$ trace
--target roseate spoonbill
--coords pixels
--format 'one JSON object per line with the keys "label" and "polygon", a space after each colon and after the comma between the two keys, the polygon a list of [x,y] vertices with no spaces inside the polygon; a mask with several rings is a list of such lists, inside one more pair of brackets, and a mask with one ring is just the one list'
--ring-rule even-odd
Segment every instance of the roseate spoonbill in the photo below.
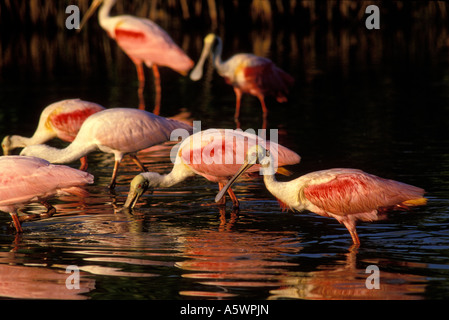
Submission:
{"label": "roseate spoonbill", "polygon": [[265,102],[265,96],[274,96],[278,102],[286,102],[289,88],[295,80],[288,74],[276,66],[271,60],[251,54],[243,53],[232,56],[229,60],[222,62],[222,43],[221,38],[214,34],[208,34],[204,39],[204,45],[199,61],[191,73],[190,78],[195,81],[201,79],[203,72],[203,64],[211,51],[212,55],[213,64],[220,76],[224,77],[227,83],[233,86],[236,97],[236,107],[234,117],[236,121],[239,117],[240,109],[241,97],[243,93],[248,93],[257,97],[261,103],[264,119],[266,118],[268,111]]}
{"label": "roseate spoonbill", "polygon": [[43,144],[39,145],[28,146],[22,150],[21,155],[36,156],[47,160],[53,163],[59,163],[61,164],[70,163],[84,156],[97,149],[103,152],[114,154],[115,162],[111,182],[109,186],[112,190],[115,186],[117,173],[119,165],[125,154],[129,154],[134,161],[142,171],[146,171],[145,167],[136,156],[136,153],[141,150],[170,140],[171,132],[176,129],[184,129],[191,133],[193,127],[178,121],[164,118],[143,110],[127,108],[112,108],[91,115],[82,125],[77,136],[70,145],[63,149],[54,148]]}
{"label": "roseate spoonbill", "polygon": [[[124,207],[129,208],[133,208],[140,197],[147,189],[152,190],[159,187],[170,187],[196,174],[202,176],[210,181],[218,183],[220,189],[239,168],[244,159],[247,149],[256,144],[262,144],[267,146],[272,152],[279,166],[291,165],[300,162],[300,156],[294,152],[283,146],[271,141],[267,141],[257,135],[239,130],[225,129],[210,129],[198,132],[190,136],[181,143],[175,157],[172,153],[172,162],[174,158],[174,166],[171,172],[164,175],[154,172],[145,172],[138,175],[131,181],[129,194],[125,203]],[[233,191],[229,188],[228,193],[233,202],[234,207],[238,208],[239,202]],[[288,171],[279,167],[279,172],[284,174]],[[249,171],[252,172],[258,170],[258,165]]]}
{"label": "roseate spoonbill", "polygon": [[388,209],[400,208],[405,209],[409,207],[427,204],[427,199],[423,197],[424,191],[423,189],[400,182],[386,179],[355,169],[338,168],[313,172],[300,177],[288,182],[276,182],[272,168],[273,159],[269,151],[260,146],[256,146],[248,151],[245,162],[237,172],[216,196],[216,202],[220,201],[227,189],[231,187],[238,177],[256,163],[260,164],[264,172],[264,182],[268,190],[276,197],[283,208],[300,211],[307,210],[326,217],[333,217],[347,228],[355,245],[361,244],[356,231],[356,221],[375,221],[385,218],[385,214]]}
{"label": "roseate spoonbill", "polygon": [[161,95],[161,88],[160,77],[158,66],[166,66],[178,72],[183,75],[187,75],[188,71],[193,67],[194,63],[175,43],[167,33],[162,28],[152,21],[148,19],[140,18],[129,15],[110,16],[110,10],[115,4],[117,0],[94,0],[91,6],[85,15],[80,25],[80,30],[89,18],[102,3],[98,16],[100,26],[106,31],[110,38],[114,39],[117,43],[133,62],[136,67],[139,83],[138,93],[140,109],[145,109],[145,105],[143,93],[145,82],[143,63],[153,70],[155,85],[155,107],[153,112],[158,115],[160,111]]}
{"label": "roseate spoonbill", "polygon": [[23,232],[17,212],[23,205],[33,202],[40,202],[48,209],[47,213],[51,214],[56,210],[46,200],[52,196],[62,194],[72,194],[84,197],[88,197],[88,192],[79,186],[93,183],[93,176],[86,172],[62,165],[54,165],[45,160],[33,157],[17,156],[0,156],[0,211],[8,212],[11,216],[16,230],[19,233]]}
{"label": "roseate spoonbill", "polygon": [[[56,137],[67,142],[72,142],[75,138],[79,130],[85,119],[94,113],[104,110],[105,108],[98,104],[78,99],[69,99],[56,102],[48,106],[42,111],[36,131],[31,138],[15,135],[9,135],[4,138],[2,142],[2,146],[4,155],[9,155],[11,151],[17,148],[22,148],[30,145],[41,144]],[[87,157],[80,158],[81,163],[80,170],[87,170]]]}

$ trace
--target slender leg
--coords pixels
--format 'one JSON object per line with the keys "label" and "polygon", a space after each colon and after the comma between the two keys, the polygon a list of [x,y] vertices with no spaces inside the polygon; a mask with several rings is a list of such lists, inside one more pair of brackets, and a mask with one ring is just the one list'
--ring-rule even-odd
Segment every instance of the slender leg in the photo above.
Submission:
{"label": "slender leg", "polygon": [[152,67],[153,72],[154,76],[155,88],[155,106],[153,112],[154,114],[159,115],[160,111],[161,99],[161,87],[160,74],[157,65],[153,64]]}
{"label": "slender leg", "polygon": [[234,91],[236,96],[236,107],[234,116],[234,120],[237,121],[238,121],[239,117],[241,103],[242,91],[238,88],[234,87]]}
{"label": "slender leg", "polygon": [[45,206],[47,208],[47,212],[39,215],[42,218],[46,218],[50,217],[57,212],[56,211],[56,210],[52,205],[45,201],[41,201],[41,204]]}
{"label": "slender leg", "polygon": [[264,96],[260,94],[260,95],[257,96],[261,104],[264,119],[266,119],[268,114],[268,110],[266,106]]}
{"label": "slender leg", "polygon": [[23,228],[22,230],[21,224],[19,220],[18,216],[16,212],[12,213],[10,213],[11,216],[17,233],[23,233]]}
{"label": "slender leg", "polygon": [[233,207],[234,209],[238,209],[239,207],[239,202],[236,196],[231,188],[229,188],[228,191],[227,191],[233,203]]}
{"label": "slender leg", "polygon": [[358,246],[360,245],[360,241],[356,230],[355,223],[351,221],[352,222],[344,222],[344,224],[348,230],[351,236],[354,245]]}
{"label": "slender leg", "polygon": [[120,162],[121,161],[115,160],[115,162],[112,176],[111,181],[109,185],[109,189],[114,189],[116,184],[116,178]]}
{"label": "slender leg", "polygon": [[144,165],[137,157],[135,154],[129,154],[129,155],[133,160],[139,168],[141,170],[144,172],[147,172],[148,171]]}
{"label": "slender leg", "polygon": [[144,72],[143,65],[142,63],[135,63],[138,77],[139,83],[138,93],[139,103],[139,109],[144,110],[145,110],[145,101],[143,93],[144,92],[145,82],[145,76]]}
{"label": "slender leg", "polygon": [[80,158],[81,166],[80,164],[79,170],[86,171],[88,167],[87,158],[87,156],[82,156],[84,157]]}
{"label": "slender leg", "polygon": [[[222,206],[224,206],[226,203],[226,199],[224,196],[218,203],[217,201],[217,205]],[[218,183],[219,187],[219,191],[221,191],[223,189],[224,185],[223,183]]]}

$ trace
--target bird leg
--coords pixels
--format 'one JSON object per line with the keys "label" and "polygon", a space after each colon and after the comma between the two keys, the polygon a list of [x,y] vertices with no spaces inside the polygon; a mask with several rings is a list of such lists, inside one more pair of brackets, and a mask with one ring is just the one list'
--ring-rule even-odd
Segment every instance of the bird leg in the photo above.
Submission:
{"label": "bird leg", "polygon": [[264,96],[261,94],[257,95],[257,96],[261,104],[262,109],[263,113],[263,117],[265,121],[266,119],[268,114],[268,110],[266,106]]}
{"label": "bird leg", "polygon": [[137,166],[138,166],[140,170],[144,172],[148,172],[148,171],[142,162],[137,157],[135,154],[129,154],[129,155],[133,160]]}
{"label": "bird leg", "polygon": [[116,184],[116,178],[120,162],[121,161],[116,160],[115,162],[112,176],[111,181],[108,187],[109,187],[110,190],[114,189]]}
{"label": "bird leg", "polygon": [[238,88],[234,87],[234,91],[236,96],[236,106],[235,110],[234,119],[237,123],[238,122],[240,110],[241,103],[242,91]]}
{"label": "bird leg", "polygon": [[79,170],[84,171],[86,171],[88,167],[87,158],[87,156],[84,156],[80,158],[80,162],[81,162],[79,169]]}
{"label": "bird leg", "polygon": [[47,208],[47,212],[45,213],[40,214],[40,217],[43,218],[48,218],[52,216],[52,215],[56,213],[56,210],[52,205],[45,201],[41,201],[41,204],[45,206]]}
{"label": "bird leg", "polygon": [[233,203],[233,209],[238,209],[239,207],[239,202],[236,196],[230,187],[227,191]]}
{"label": "bird leg", "polygon": [[10,213],[11,216],[17,233],[23,233],[23,229],[22,229],[20,221],[18,216],[17,213]]}
{"label": "bird leg", "polygon": [[145,110],[145,101],[143,93],[144,92],[145,82],[145,76],[144,72],[143,65],[140,61],[139,63],[135,63],[136,68],[138,77],[139,85],[138,91],[139,103],[139,109],[141,110]]}
{"label": "bird leg", "polygon": [[[226,202],[226,198],[224,196],[220,201],[216,203],[217,205],[221,206],[225,206]],[[219,186],[219,191],[221,191],[223,189],[224,185],[224,184],[219,182],[218,184]]]}
{"label": "bird leg", "polygon": [[352,221],[344,221],[343,223],[348,230],[351,236],[354,245],[358,246],[360,245],[360,241],[356,230],[355,223]]}
{"label": "bird leg", "polygon": [[153,112],[155,115],[159,115],[160,111],[161,97],[161,87],[160,74],[157,65],[153,64],[152,67],[154,77],[155,89],[155,106]]}

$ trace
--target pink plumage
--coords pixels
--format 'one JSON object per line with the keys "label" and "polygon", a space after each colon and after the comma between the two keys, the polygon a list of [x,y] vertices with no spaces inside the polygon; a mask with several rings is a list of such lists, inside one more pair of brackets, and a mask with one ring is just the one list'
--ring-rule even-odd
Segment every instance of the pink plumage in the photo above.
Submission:
{"label": "pink plumage", "polygon": [[217,196],[215,201],[219,201],[226,191],[240,175],[250,168],[252,163],[258,163],[262,166],[265,186],[278,200],[282,209],[288,209],[300,211],[310,211],[323,216],[332,217],[345,225],[349,232],[355,245],[361,244],[356,231],[356,221],[375,221],[384,218],[387,210],[398,208],[403,209],[426,204],[427,199],[423,197],[424,193],[423,189],[397,181],[381,178],[356,169],[344,169],[340,168],[318,171],[307,174],[288,182],[280,182],[275,179],[273,168],[273,157],[262,147],[257,146],[252,148],[248,151],[246,160],[239,171],[235,174]]}
{"label": "pink plumage", "polygon": [[139,101],[139,109],[145,109],[145,101],[143,96],[143,92],[145,83],[145,76],[143,68],[143,63],[153,69],[155,84],[155,106],[153,112],[158,116],[160,111],[161,94],[160,75],[157,66],[165,66],[173,69],[182,74],[186,74],[193,66],[193,61],[180,49],[166,32],[159,26],[151,20],[128,15],[110,16],[110,12],[117,0],[94,0],[91,6],[81,22],[81,28],[98,7],[103,3],[98,15],[100,25],[112,39],[114,39],[136,66],[139,83],[138,93]]}
{"label": "pink plumage", "polygon": [[[258,144],[266,146],[266,148],[273,151],[272,154],[276,158],[279,167],[289,165],[297,164],[300,160],[300,156],[296,153],[285,147],[274,142],[266,140],[257,135],[239,130],[225,129],[208,129],[195,134],[184,141],[180,147],[179,153],[184,164],[186,165],[197,174],[202,176],[211,181],[225,184],[238,170],[243,163],[248,149]],[[260,165],[254,165],[248,172],[256,172],[260,169]]]}
{"label": "pink plumage", "polygon": [[21,232],[22,230],[17,214],[17,210],[27,203],[36,202],[42,202],[52,196],[60,194],[73,194],[85,197],[89,194],[79,186],[93,183],[93,176],[86,172],[62,165],[54,165],[45,160],[33,157],[15,156],[2,156],[0,159],[0,211],[9,212],[13,219],[17,232]]}

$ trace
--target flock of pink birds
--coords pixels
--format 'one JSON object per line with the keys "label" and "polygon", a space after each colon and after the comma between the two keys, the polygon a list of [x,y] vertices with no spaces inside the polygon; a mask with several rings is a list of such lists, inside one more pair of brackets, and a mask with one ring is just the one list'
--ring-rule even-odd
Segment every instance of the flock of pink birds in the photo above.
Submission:
{"label": "flock of pink birds", "polygon": [[[193,129],[189,124],[159,116],[161,97],[161,90],[158,66],[169,67],[186,76],[195,64],[173,41],[166,32],[152,21],[128,15],[109,16],[115,0],[95,0],[81,23],[82,27],[95,10],[101,5],[98,16],[100,25],[117,43],[135,64],[139,82],[138,95],[140,108],[115,108],[107,109],[95,103],[77,99],[65,100],[53,103],[42,111],[36,131],[31,138],[10,134],[1,141],[4,155],[0,157],[0,210],[10,214],[16,231],[21,234],[25,213],[21,211],[26,204],[36,202],[43,204],[47,210],[42,216],[50,216],[56,211],[49,202],[49,198],[64,194],[71,194],[81,197],[90,196],[83,186],[94,183],[94,178],[88,171],[87,155],[95,150],[113,154],[115,162],[109,187],[114,189],[121,159],[128,154],[142,172],[131,181],[130,188],[124,207],[133,209],[145,191],[161,187],[170,187],[194,175],[199,175],[218,184],[220,190],[216,198],[217,205],[224,205],[226,192],[232,201],[234,210],[239,208],[239,201],[231,187],[240,176],[247,173],[260,173],[268,190],[280,203],[284,209],[313,212],[320,215],[334,218],[348,229],[354,245],[358,246],[360,241],[356,231],[356,221],[374,221],[384,218],[387,211],[398,209],[403,210],[426,203],[423,189],[403,183],[378,177],[356,169],[337,168],[313,172],[287,182],[276,181],[275,174],[288,172],[282,167],[299,163],[300,157],[297,153],[281,145],[240,130],[222,129],[209,129],[192,134]],[[235,119],[239,118],[240,100],[244,92],[259,98],[265,120],[268,110],[265,104],[265,96],[272,96],[279,102],[286,102],[288,93],[294,79],[270,60],[250,54],[237,54],[223,62],[221,58],[222,41],[216,34],[210,34],[205,37],[203,50],[196,66],[189,75],[192,80],[200,80],[204,62],[210,56],[217,71],[234,89],[236,97]],[[179,146],[172,171],[167,174],[148,172],[144,164],[138,159],[138,151],[169,141],[174,130],[184,130],[190,135]],[[155,79],[156,100],[153,113],[146,111],[143,92],[144,84],[143,64],[152,68]],[[54,138],[58,138],[69,143],[66,148],[60,149],[48,146],[44,143]],[[79,169],[63,165],[80,161]],[[10,155],[15,148],[23,148],[19,155]]]}

